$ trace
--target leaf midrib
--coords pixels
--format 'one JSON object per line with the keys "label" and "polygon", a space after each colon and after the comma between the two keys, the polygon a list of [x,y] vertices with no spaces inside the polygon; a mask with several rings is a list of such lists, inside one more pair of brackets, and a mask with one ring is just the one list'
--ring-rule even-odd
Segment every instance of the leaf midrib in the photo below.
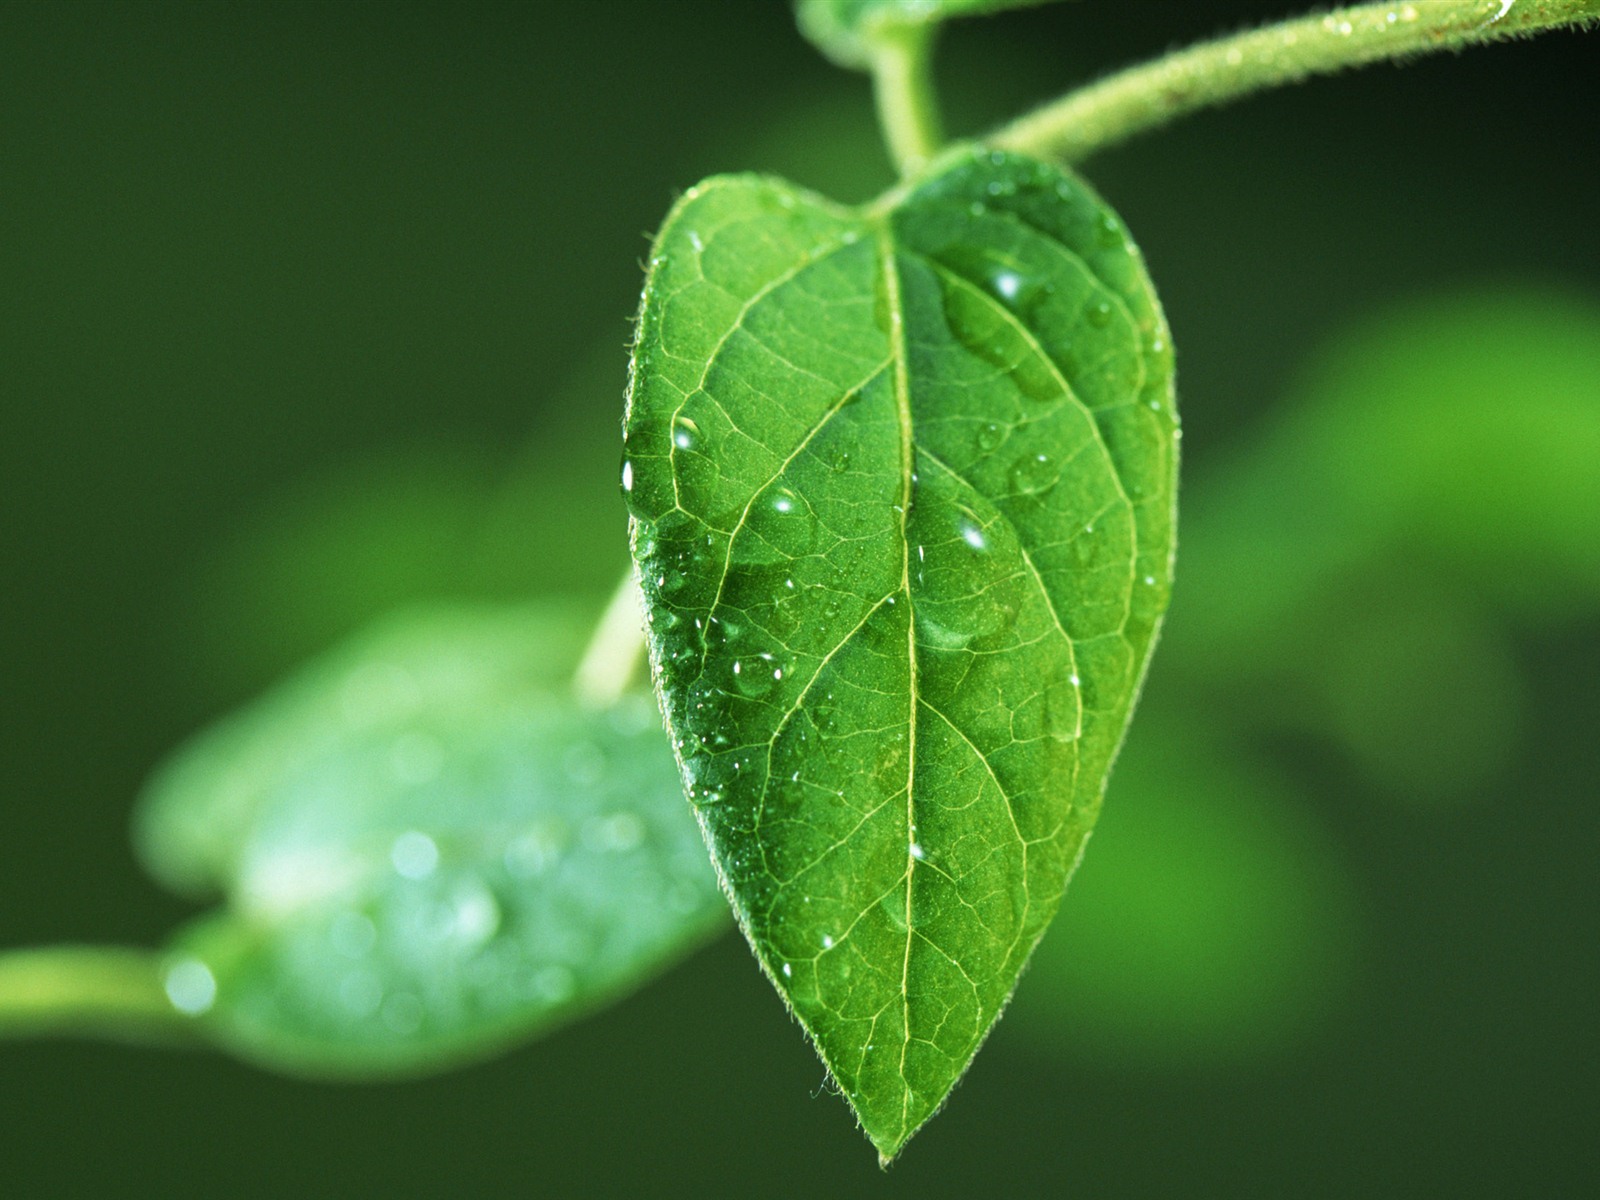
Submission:
{"label": "leaf midrib", "polygon": [[915,780],[919,694],[915,612],[911,593],[909,520],[913,497],[916,452],[910,400],[909,367],[905,336],[904,308],[892,227],[889,220],[879,220],[876,229],[889,327],[890,357],[894,365],[893,388],[901,442],[901,496],[899,525],[902,547],[901,591],[905,597],[908,659],[908,722],[906,804],[907,869],[905,877],[905,944],[900,992],[902,1004],[902,1041],[898,1069],[902,1084],[900,1139],[904,1139],[910,1118],[911,1085],[906,1069],[911,1037],[909,974],[915,931],[913,925],[913,899],[918,858],[915,852],[916,809]]}

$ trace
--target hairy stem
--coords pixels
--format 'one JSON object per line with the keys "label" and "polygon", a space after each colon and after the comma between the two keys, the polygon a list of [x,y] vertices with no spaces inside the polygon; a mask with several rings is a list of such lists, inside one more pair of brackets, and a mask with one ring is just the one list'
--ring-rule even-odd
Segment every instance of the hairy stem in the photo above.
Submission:
{"label": "hairy stem", "polygon": [[902,177],[913,177],[942,147],[942,134],[931,70],[932,49],[936,28],[932,24],[907,26],[875,43],[872,69],[879,120],[892,158]]}
{"label": "hairy stem", "polygon": [[615,703],[631,686],[644,658],[645,642],[642,598],[637,580],[630,566],[600,619],[575,673],[574,688],[581,703],[591,708],[603,708]]}
{"label": "hairy stem", "polygon": [[1410,2],[1355,5],[1218,39],[1121,72],[1071,93],[1002,128],[987,140],[993,145],[1071,163],[1189,113],[1269,88],[1382,60],[1390,60],[1532,34],[1557,27],[1586,25],[1600,18],[1600,0],[1414,0]]}
{"label": "hairy stem", "polygon": [[178,1011],[165,992],[160,956],[147,951],[115,947],[64,946],[10,951],[0,955],[0,1039],[48,1036],[85,1036],[127,1041],[171,1043],[193,1039],[191,1019]]}

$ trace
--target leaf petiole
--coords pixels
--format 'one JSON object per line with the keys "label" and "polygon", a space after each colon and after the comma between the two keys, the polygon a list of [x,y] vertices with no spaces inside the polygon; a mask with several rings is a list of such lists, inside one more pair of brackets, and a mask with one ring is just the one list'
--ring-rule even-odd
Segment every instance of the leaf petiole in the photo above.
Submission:
{"label": "leaf petiole", "polygon": [[1077,90],[1005,126],[986,139],[993,146],[1075,164],[1104,149],[1200,109],[1219,105],[1255,92],[1362,65],[1523,36],[1565,26],[1582,26],[1600,19],[1600,0],[1416,0],[1412,2],[1363,4],[1291,20],[1214,40],[1128,69]]}
{"label": "leaf petiole", "polygon": [[167,993],[160,955],[149,951],[117,947],[64,946],[10,951],[0,955],[0,1039],[48,1036],[88,1036],[120,1041],[169,1044],[193,1039],[192,1019],[179,1011]]}
{"label": "leaf petiole", "polygon": [[644,617],[639,586],[634,571],[630,567],[604,610],[575,672],[574,689],[581,703],[588,708],[606,708],[618,701],[630,688],[644,660],[645,648]]}
{"label": "leaf petiole", "polygon": [[890,154],[903,179],[915,176],[942,147],[943,138],[932,76],[932,50],[938,27],[932,24],[914,24],[886,31],[874,42],[872,64],[875,97],[879,119]]}

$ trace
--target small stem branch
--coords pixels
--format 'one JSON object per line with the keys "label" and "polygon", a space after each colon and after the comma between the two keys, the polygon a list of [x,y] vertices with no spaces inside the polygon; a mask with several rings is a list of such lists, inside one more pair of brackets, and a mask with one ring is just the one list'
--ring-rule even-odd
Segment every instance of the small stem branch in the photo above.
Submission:
{"label": "small stem branch", "polygon": [[1600,19],[1600,0],[1415,0],[1409,3],[1361,4],[1221,38],[1119,73],[1074,92],[1006,126],[987,140],[993,145],[1071,163],[1189,113],[1269,88],[1382,60],[1390,60],[1532,34],[1564,26],[1582,26]]}
{"label": "small stem branch", "polygon": [[0,955],[0,1039],[47,1036],[86,1036],[128,1041],[174,1043],[193,1039],[192,1020],[176,1010],[164,991],[160,957],[148,951],[111,947],[66,946],[8,951]]}
{"label": "small stem branch", "polygon": [[942,131],[932,79],[932,47],[937,27],[928,24],[905,27],[875,43],[872,67],[875,95],[880,122],[893,161],[903,177],[913,177],[942,147]]}
{"label": "small stem branch", "polygon": [[603,613],[575,673],[574,686],[580,702],[591,708],[603,708],[615,703],[629,689],[643,660],[645,648],[644,615],[638,581],[630,567]]}

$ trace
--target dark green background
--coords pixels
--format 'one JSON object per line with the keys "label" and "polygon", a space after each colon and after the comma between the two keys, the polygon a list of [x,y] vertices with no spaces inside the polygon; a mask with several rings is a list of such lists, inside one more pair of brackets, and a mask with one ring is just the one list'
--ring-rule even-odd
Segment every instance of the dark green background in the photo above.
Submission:
{"label": "dark green background", "polygon": [[[602,593],[625,562],[615,476],[623,353],[647,240],[677,191],[713,170],[770,169],[850,200],[886,182],[863,81],[830,68],[799,39],[777,0],[568,0],[521,4],[41,4],[0,0],[0,762],[0,946],[66,941],[155,943],[190,911],[145,880],[126,846],[127,811],[148,769],[178,740],[389,602],[425,594],[513,594],[536,586]],[[1333,1010],[1292,1044],[1220,1060],[1048,1053],[1004,1022],[946,1111],[882,1177],[799,1033],[731,935],[615,1010],[490,1065],[405,1085],[341,1088],[288,1082],[215,1057],[71,1044],[0,1045],[0,1195],[1028,1195],[1123,1196],[1574,1195],[1594,1188],[1597,793],[1600,619],[1592,608],[1515,643],[1535,719],[1510,779],[1449,809],[1390,802],[1312,739],[1264,738],[1277,764],[1314,798],[1354,887],[1360,963]],[[1088,173],[1140,238],[1175,328],[1188,475],[1199,479],[1292,384],[1298,365],[1342,324],[1398,298],[1533,284],[1600,299],[1600,38],[1556,37],[1358,73],[1211,113],[1102,157]],[[940,59],[954,128],[972,132],[1107,66],[1285,10],[1260,4],[1096,0],[953,29]],[[488,535],[478,513],[509,470],[517,481]]]}

